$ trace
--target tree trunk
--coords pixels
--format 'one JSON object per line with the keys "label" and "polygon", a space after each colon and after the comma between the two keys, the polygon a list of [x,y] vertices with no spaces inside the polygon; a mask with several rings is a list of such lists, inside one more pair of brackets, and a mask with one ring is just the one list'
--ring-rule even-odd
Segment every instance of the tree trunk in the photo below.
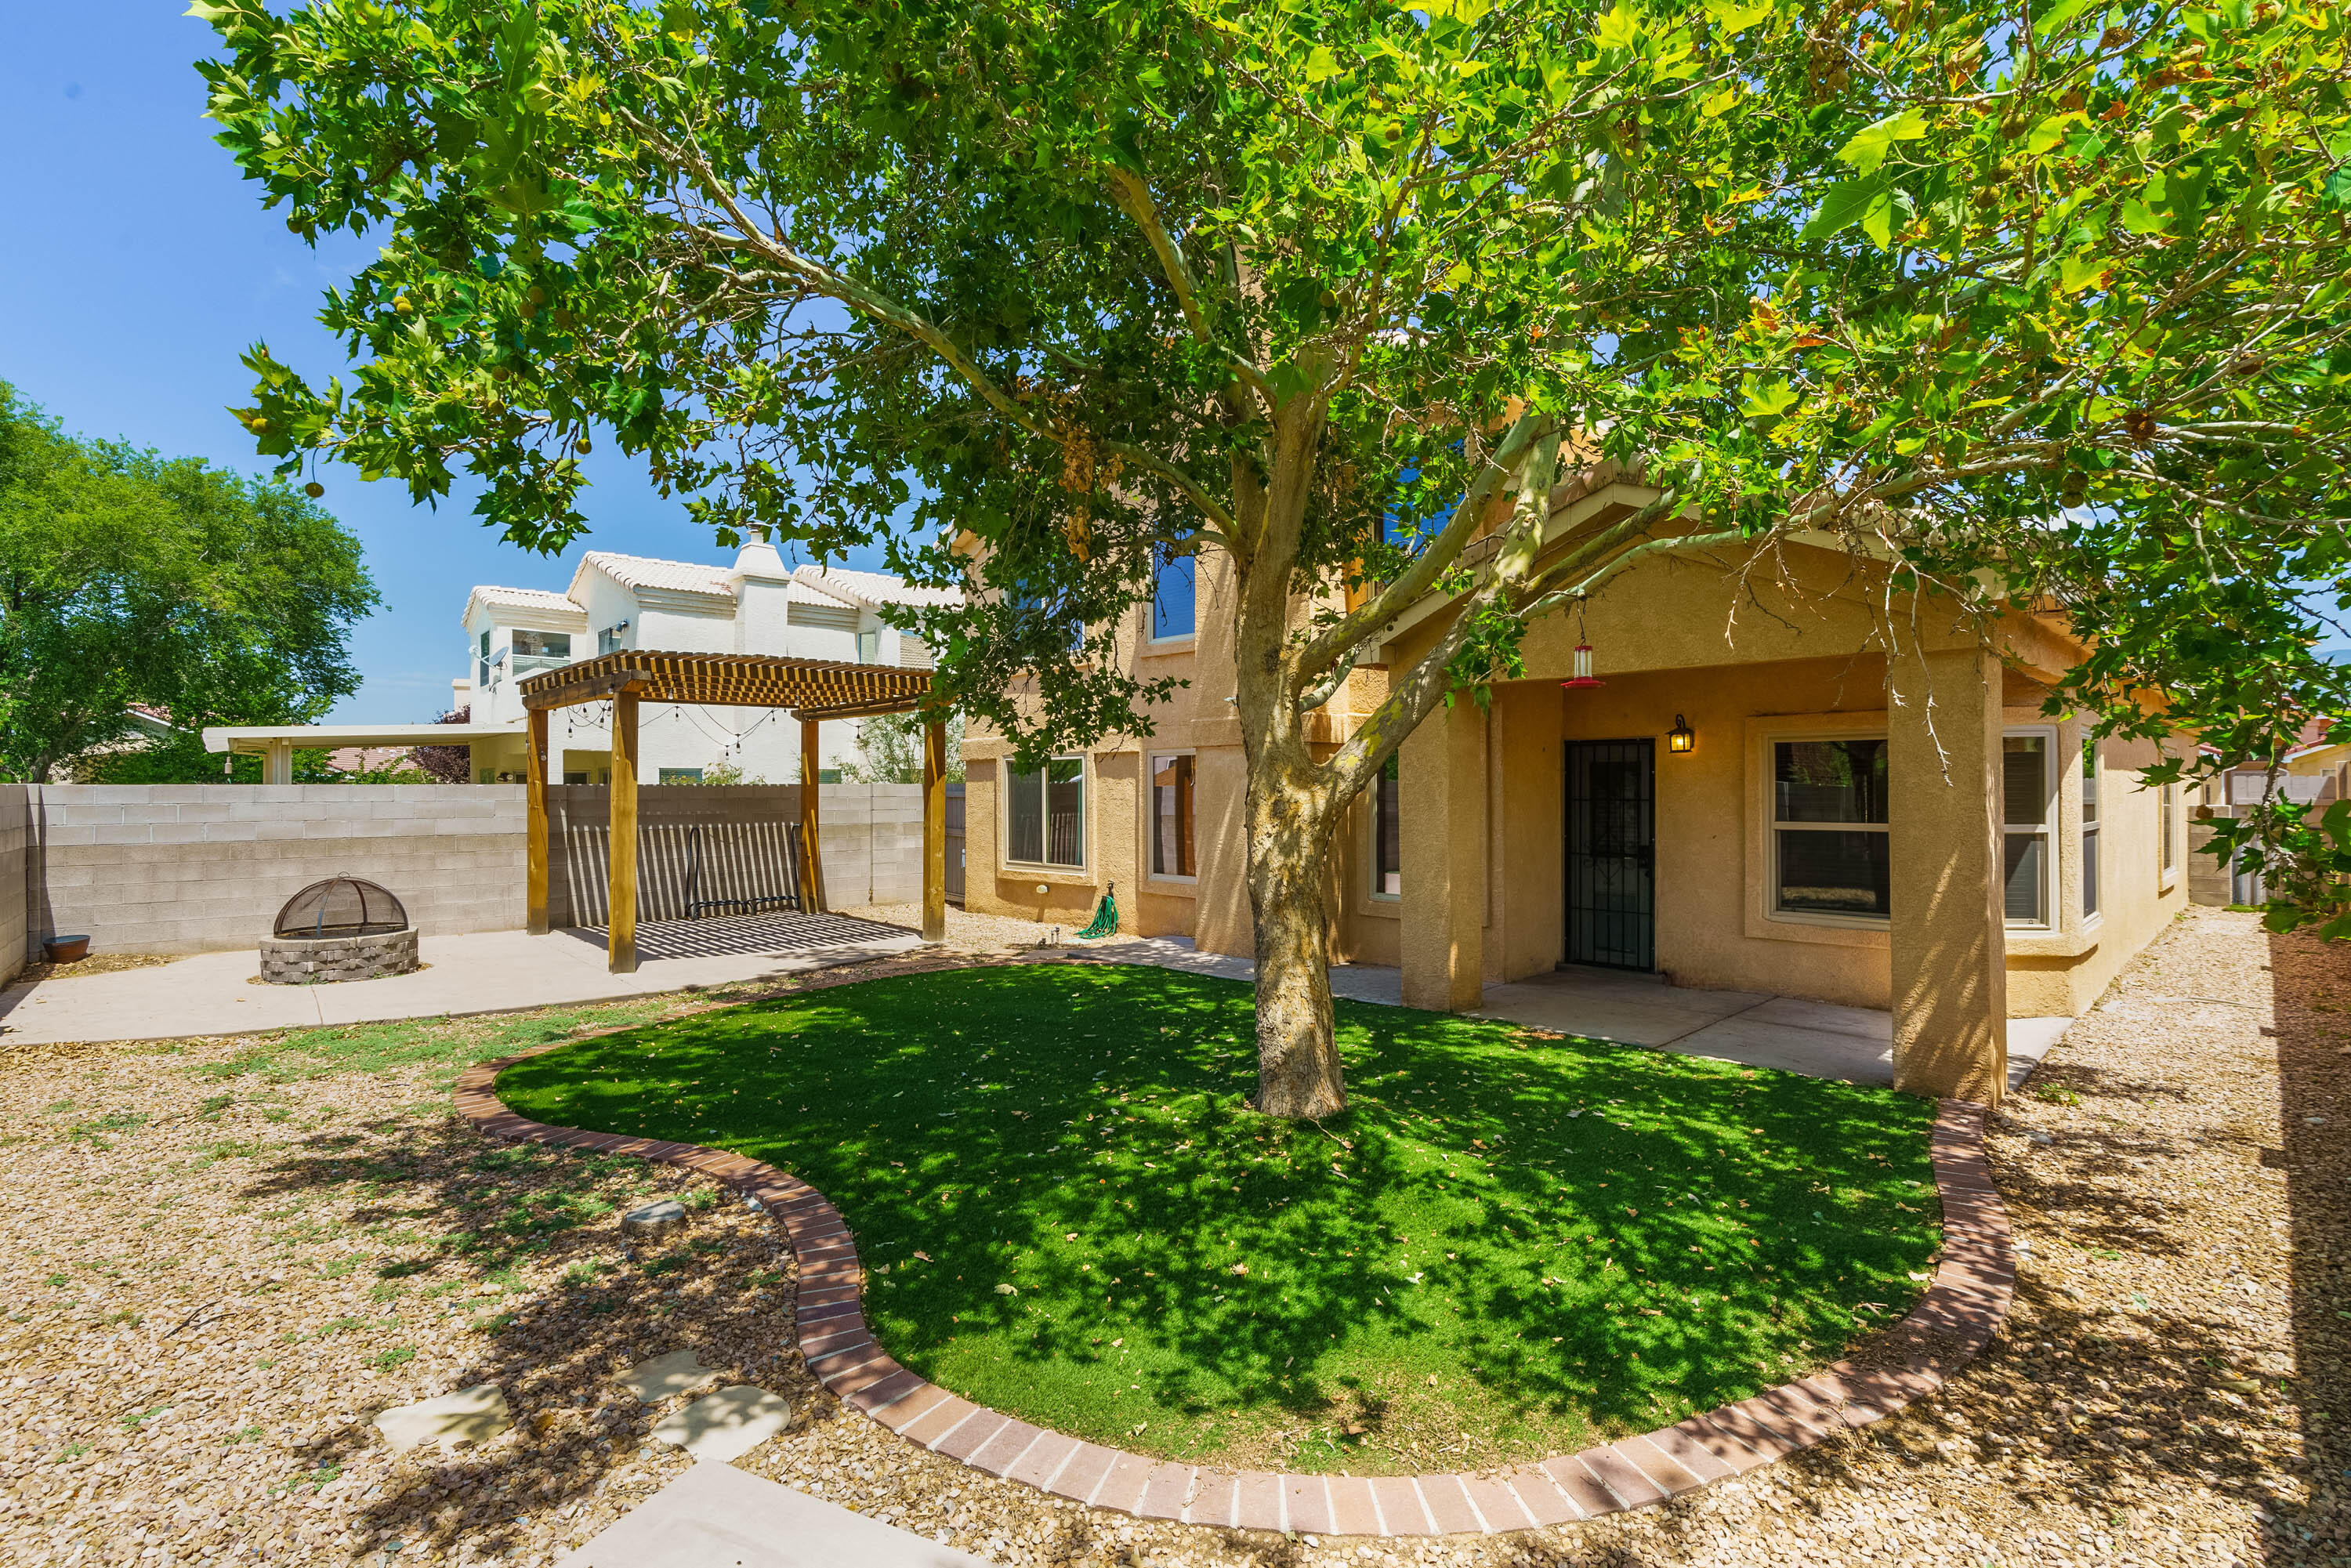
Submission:
{"label": "tree trunk", "polygon": [[1335,1045],[1328,969],[1329,911],[1325,873],[1328,833],[1302,794],[1270,780],[1250,789],[1250,856],[1248,875],[1254,922],[1256,962],[1255,1009],[1259,1074],[1256,1108],[1265,1114],[1293,1119],[1317,1119],[1344,1110],[1347,1100]]}

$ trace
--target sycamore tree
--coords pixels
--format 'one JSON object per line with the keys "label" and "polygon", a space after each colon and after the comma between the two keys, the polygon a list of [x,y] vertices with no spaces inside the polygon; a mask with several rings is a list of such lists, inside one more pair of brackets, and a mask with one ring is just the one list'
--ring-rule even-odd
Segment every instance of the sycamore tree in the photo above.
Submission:
{"label": "sycamore tree", "polygon": [[[1134,676],[1116,639],[1169,555],[1221,555],[1231,569],[1262,1111],[1312,1117],[1344,1105],[1323,960],[1325,860],[1347,804],[1431,711],[1515,670],[1520,631],[1655,554],[1714,550],[1743,562],[1794,531],[1851,549],[1893,594],[1938,594],[1981,619],[2018,596],[2059,601],[2101,643],[2065,697],[2126,727],[2155,706],[2254,745],[2285,708],[2343,710],[2343,684],[2295,639],[2344,574],[2345,19],[2329,5],[1751,4],[1730,0],[1145,0],[1103,8],[998,0],[953,7],[874,6],[835,0],[326,0],[300,9],[203,0],[226,51],[204,68],[223,139],[294,232],[367,232],[381,256],[325,304],[355,368],[322,384],[256,347],[247,428],[289,471],[331,458],[435,497],[469,472],[486,523],[524,546],[557,549],[583,529],[578,454],[612,439],[729,542],[756,528],[824,557],[878,541],[916,580],[978,585],[967,606],[907,613],[941,655],[939,692],[1034,758],[1113,733],[1144,734],[1165,685]],[[1326,756],[1309,747],[1310,722],[1405,607],[1436,592],[1458,602],[1437,643]],[[1602,459],[1640,474],[1656,501],[1605,528],[1545,538],[1562,470]],[[2265,685],[2229,668],[2256,643]]]}

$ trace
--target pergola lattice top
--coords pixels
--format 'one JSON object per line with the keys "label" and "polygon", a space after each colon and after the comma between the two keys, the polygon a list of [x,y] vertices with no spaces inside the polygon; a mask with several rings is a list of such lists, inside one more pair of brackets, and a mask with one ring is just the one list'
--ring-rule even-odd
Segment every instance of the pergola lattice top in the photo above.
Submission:
{"label": "pergola lattice top", "polygon": [[933,680],[930,672],[882,665],[778,656],[621,650],[526,678],[519,686],[526,710],[553,709],[628,694],[649,702],[716,706],[748,706],[791,709],[802,721],[861,717],[917,710],[929,695]]}

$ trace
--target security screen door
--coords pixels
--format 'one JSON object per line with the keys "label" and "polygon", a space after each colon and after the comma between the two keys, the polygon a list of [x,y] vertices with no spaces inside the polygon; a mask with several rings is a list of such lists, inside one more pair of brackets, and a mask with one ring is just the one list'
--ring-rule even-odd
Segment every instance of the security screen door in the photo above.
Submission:
{"label": "security screen door", "polygon": [[1654,741],[1646,738],[1567,742],[1565,749],[1565,960],[1569,963],[1647,971],[1655,967],[1654,879]]}

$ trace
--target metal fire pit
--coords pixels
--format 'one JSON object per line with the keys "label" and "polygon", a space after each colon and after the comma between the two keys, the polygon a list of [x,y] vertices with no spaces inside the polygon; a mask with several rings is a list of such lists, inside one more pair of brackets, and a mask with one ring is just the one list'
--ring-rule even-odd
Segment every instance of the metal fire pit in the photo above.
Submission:
{"label": "metal fire pit", "polygon": [[398,898],[378,883],[353,876],[336,876],[305,886],[282,906],[270,934],[260,942],[260,980],[269,984],[306,984],[365,979],[410,972],[419,967],[417,935]]}

